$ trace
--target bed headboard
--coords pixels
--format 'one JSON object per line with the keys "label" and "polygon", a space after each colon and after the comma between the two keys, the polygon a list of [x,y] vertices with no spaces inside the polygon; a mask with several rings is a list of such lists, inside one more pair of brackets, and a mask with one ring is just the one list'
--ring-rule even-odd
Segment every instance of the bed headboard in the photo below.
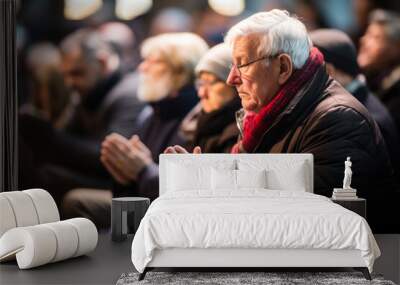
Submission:
{"label": "bed headboard", "polygon": [[313,193],[314,188],[313,165],[313,154],[161,154],[159,158],[159,196],[166,192],[167,178],[168,180],[167,170],[169,162],[182,163],[190,163],[190,165],[211,165],[223,162],[224,163],[234,163],[236,169],[241,165],[257,168],[278,169],[289,169],[304,162],[304,167],[301,174],[307,185],[305,191]]}

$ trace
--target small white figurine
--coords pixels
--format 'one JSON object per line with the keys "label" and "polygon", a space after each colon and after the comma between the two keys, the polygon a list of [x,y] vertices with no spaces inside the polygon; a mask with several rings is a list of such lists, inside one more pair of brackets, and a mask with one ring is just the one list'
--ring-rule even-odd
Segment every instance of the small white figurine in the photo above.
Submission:
{"label": "small white figurine", "polygon": [[352,173],[351,166],[352,168],[352,162],[350,161],[350,157],[347,157],[347,160],[344,162],[345,164],[344,178],[343,183],[343,189],[352,189],[350,185],[351,185]]}

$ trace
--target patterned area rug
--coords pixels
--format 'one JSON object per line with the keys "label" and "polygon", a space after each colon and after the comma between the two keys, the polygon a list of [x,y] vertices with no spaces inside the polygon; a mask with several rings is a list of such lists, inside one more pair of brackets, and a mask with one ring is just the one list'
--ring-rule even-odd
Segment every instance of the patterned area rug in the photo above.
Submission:
{"label": "patterned area rug", "polygon": [[139,273],[132,273],[122,274],[116,285],[151,284],[170,284],[174,285],[195,284],[231,285],[236,284],[240,285],[249,284],[286,285],[308,284],[341,285],[352,284],[396,285],[392,281],[384,280],[382,276],[378,275],[372,275],[373,281],[366,280],[360,272],[148,272],[144,280],[138,281]]}

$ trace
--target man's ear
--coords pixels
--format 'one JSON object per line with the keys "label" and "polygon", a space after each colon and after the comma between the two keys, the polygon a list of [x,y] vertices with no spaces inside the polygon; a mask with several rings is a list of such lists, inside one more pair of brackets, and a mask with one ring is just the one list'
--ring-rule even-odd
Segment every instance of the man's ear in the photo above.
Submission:
{"label": "man's ear", "polygon": [[278,83],[281,85],[282,85],[289,79],[293,72],[293,64],[291,59],[289,55],[284,53],[282,54],[280,54],[277,59],[279,62],[279,70],[280,70],[278,79]]}

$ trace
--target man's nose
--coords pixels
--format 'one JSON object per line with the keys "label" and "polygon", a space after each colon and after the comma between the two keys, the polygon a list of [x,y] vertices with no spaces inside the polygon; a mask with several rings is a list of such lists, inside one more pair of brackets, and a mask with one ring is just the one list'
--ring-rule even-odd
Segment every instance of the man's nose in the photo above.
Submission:
{"label": "man's nose", "polygon": [[231,67],[230,72],[226,81],[227,84],[232,86],[236,86],[242,84],[242,80],[241,79],[240,74],[237,68],[234,67],[236,66],[232,66],[232,69]]}

